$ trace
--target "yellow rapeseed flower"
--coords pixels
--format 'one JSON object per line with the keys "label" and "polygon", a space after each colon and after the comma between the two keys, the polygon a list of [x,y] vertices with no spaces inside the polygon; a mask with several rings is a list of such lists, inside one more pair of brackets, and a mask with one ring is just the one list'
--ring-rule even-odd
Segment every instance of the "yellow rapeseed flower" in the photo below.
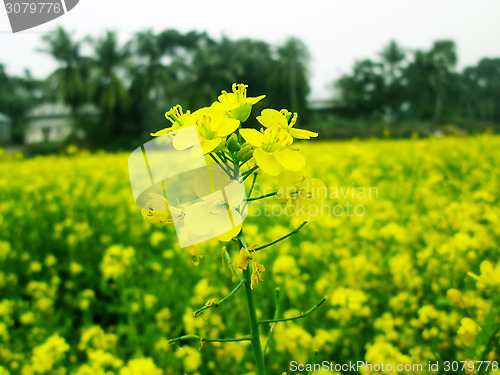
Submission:
{"label": "yellow rapeseed flower", "polygon": [[170,225],[182,219],[184,214],[181,210],[174,208],[170,209],[166,198],[158,194],[151,193],[149,199],[146,203],[144,207],[141,211],[143,218],[147,221],[153,224],[160,225]]}
{"label": "yellow rapeseed flower", "polygon": [[261,282],[265,281],[261,278],[261,273],[265,272],[265,268],[263,265],[253,261],[252,264],[253,272],[252,270],[251,281],[251,289],[255,289],[258,285],[259,281]]}
{"label": "yellow rapeseed flower", "polygon": [[264,173],[274,176],[277,176],[284,170],[300,171],[305,165],[305,160],[301,153],[288,147],[293,143],[293,138],[287,131],[276,125],[260,130],[260,132],[254,129],[241,129],[240,134],[247,142],[255,148],[253,155],[256,163]]}
{"label": "yellow rapeseed flower", "polygon": [[479,276],[474,274],[470,272],[469,275],[478,281],[478,288],[482,289],[486,288],[500,285],[500,263],[494,268],[491,262],[487,261],[483,261],[480,266],[481,273]]}
{"label": "yellow rapeseed flower", "polygon": [[150,133],[151,136],[161,136],[177,130],[181,128],[183,124],[187,122],[191,115],[191,112],[188,110],[185,114],[180,104],[171,108],[167,113],[166,111],[165,117],[172,123],[171,127],[163,129],[154,133]]}
{"label": "yellow rapeseed flower", "polygon": [[[238,129],[240,124],[239,120],[229,117],[227,113],[212,107],[205,107],[196,111],[189,116],[188,120],[183,122],[183,127],[193,126],[195,124],[204,155],[213,151],[225,141],[226,137]],[[174,138],[173,143],[174,147],[181,150],[193,146],[193,140],[186,137],[182,134],[179,134]]]}
{"label": "yellow rapeseed flower", "polygon": [[[210,107],[205,107],[198,110],[193,113],[189,111],[183,114],[182,107],[178,105],[167,112],[166,117],[172,122],[172,126],[150,134],[152,136],[161,136],[177,130],[191,126],[196,126],[197,131],[204,154],[208,154],[214,150],[225,141],[225,137],[234,132],[240,126],[240,121],[229,116],[227,112],[223,111],[222,108]],[[182,150],[193,146],[193,139],[181,133],[176,135],[172,143],[176,149]]]}
{"label": "yellow rapeseed flower", "polygon": [[318,133],[302,129],[293,128],[296,122],[298,117],[298,113],[291,113],[285,109],[278,111],[274,109],[264,109],[261,113],[261,115],[256,118],[258,122],[267,128],[274,126],[278,126],[282,129],[288,132],[293,138],[302,139],[309,139],[313,137],[317,137]]}
{"label": "yellow rapeseed flower", "polygon": [[32,361],[32,366],[36,373],[44,373],[53,370],[55,365],[64,358],[65,354],[70,348],[65,339],[56,334],[55,334],[50,337],[42,344],[34,348],[33,352]]}
{"label": "yellow rapeseed flower", "polygon": [[461,325],[458,331],[459,336],[464,343],[464,344],[468,346],[472,346],[478,333],[481,329],[475,321],[469,318],[463,318],[461,321]]}
{"label": "yellow rapeseed flower", "polygon": [[299,173],[291,171],[284,171],[278,178],[279,188],[277,198],[282,202],[288,205],[292,208],[294,214],[303,221],[310,221],[322,215],[322,203],[327,197],[327,190],[326,186],[321,180],[314,178],[306,178]]}
{"label": "yellow rapeseed flower", "polygon": [[242,122],[246,121],[250,115],[252,106],[267,96],[263,95],[256,97],[247,97],[247,89],[248,85],[234,83],[232,86],[233,93],[227,93],[224,89],[218,98],[219,102],[212,103],[213,107],[218,109],[227,110],[228,106],[234,106],[228,112],[229,116]]}
{"label": "yellow rapeseed flower", "polygon": [[119,375],[162,375],[163,371],[156,366],[152,358],[140,358],[136,359],[129,360],[126,366],[120,369]]}
{"label": "yellow rapeseed flower", "polygon": [[238,257],[237,267],[243,270],[246,270],[248,266],[249,261],[251,258],[249,251],[244,248],[243,247],[240,251],[239,258]]}

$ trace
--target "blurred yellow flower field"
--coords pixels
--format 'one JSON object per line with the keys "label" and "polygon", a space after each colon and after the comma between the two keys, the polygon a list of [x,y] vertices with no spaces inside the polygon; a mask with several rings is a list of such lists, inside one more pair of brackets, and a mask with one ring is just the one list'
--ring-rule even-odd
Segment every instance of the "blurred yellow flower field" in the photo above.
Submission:
{"label": "blurred yellow flower field", "polygon": [[[484,135],[476,137],[334,142],[310,141],[300,147],[308,162],[304,174],[320,178],[327,185],[329,197],[322,209],[322,216],[286,241],[256,253],[259,263],[266,267],[256,292],[259,319],[273,318],[275,288],[280,287],[282,317],[296,316],[327,296],[327,300],[307,318],[275,324],[266,359],[269,374],[292,373],[289,362],[342,364],[361,361],[377,364],[423,364],[423,370],[383,371],[360,369],[361,374],[433,373],[426,366],[439,361],[441,374],[447,361],[461,364],[455,374],[499,373],[500,283],[500,136]],[[174,228],[155,226],[144,220],[132,197],[127,167],[128,154],[74,152],[70,155],[0,160],[0,374],[149,375],[176,374],[255,374],[253,355],[249,343],[167,342],[170,338],[191,334],[206,337],[237,337],[249,334],[244,296],[239,295],[195,318],[193,312],[214,299],[225,297],[236,285],[222,253],[226,245],[236,265],[240,251],[236,244],[213,240],[195,248],[180,249]],[[301,223],[283,211],[275,196],[265,200],[250,203],[249,216],[243,224],[247,245],[262,245],[290,232]],[[460,361],[492,361],[489,369],[463,366]],[[255,190],[265,194],[267,186],[278,186],[277,178],[267,177]],[[271,327],[261,326],[264,341]]]}

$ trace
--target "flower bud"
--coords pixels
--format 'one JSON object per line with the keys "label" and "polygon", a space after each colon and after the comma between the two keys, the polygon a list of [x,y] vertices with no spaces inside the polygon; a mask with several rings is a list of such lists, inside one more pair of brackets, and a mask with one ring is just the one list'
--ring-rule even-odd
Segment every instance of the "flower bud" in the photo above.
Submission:
{"label": "flower bud", "polygon": [[241,150],[241,146],[238,141],[238,137],[234,132],[229,138],[226,143],[228,150],[233,154]]}

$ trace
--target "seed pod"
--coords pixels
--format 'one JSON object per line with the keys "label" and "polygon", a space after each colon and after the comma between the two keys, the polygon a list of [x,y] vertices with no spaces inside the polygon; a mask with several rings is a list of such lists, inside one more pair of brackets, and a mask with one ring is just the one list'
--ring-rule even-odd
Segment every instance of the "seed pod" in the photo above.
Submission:
{"label": "seed pod", "polygon": [[245,143],[242,147],[237,156],[238,156],[238,160],[243,163],[245,163],[252,158],[253,154],[253,147],[247,143]]}

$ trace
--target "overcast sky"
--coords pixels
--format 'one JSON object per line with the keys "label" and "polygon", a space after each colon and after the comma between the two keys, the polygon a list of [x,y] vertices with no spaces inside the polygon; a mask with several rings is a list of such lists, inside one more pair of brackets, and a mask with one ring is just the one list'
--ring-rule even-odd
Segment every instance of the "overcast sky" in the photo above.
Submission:
{"label": "overcast sky", "polygon": [[80,4],[67,14],[49,23],[22,33],[12,34],[5,9],[0,5],[0,63],[6,64],[9,74],[21,74],[27,67],[35,77],[44,77],[56,66],[50,57],[35,50],[42,47],[41,36],[59,25],[73,31],[77,39],[89,34],[97,36],[107,29],[117,30],[122,41],[127,40],[134,32],[151,28],[157,32],[171,27],[183,32],[192,30],[207,31],[211,37],[250,38],[264,40],[275,45],[281,43],[289,36],[300,37],[308,46],[312,55],[311,70],[312,98],[325,98],[330,96],[330,83],[344,73],[349,72],[355,60],[375,56],[392,38],[405,47],[413,49],[419,48],[428,49],[434,40],[450,38],[458,44],[459,68],[477,63],[482,57],[500,57],[500,0],[355,0],[289,1],[275,0],[232,1],[212,0],[199,1],[187,0],[180,1],[166,0],[80,0]]}

